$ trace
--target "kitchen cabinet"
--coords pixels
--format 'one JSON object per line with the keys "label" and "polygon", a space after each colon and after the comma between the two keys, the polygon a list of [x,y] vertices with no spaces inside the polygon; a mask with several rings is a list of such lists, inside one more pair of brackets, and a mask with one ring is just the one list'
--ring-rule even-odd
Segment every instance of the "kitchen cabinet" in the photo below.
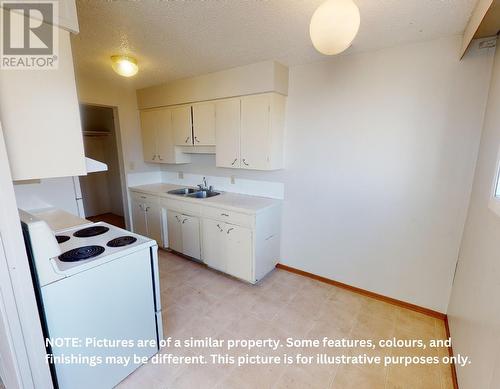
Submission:
{"label": "kitchen cabinet", "polygon": [[141,125],[141,129],[143,152],[144,162],[156,162],[157,154],[157,129],[156,127],[157,111],[145,111],[140,113]]}
{"label": "kitchen cabinet", "polygon": [[[190,161],[189,155],[184,153],[209,152],[206,146],[215,147],[216,166],[221,167],[260,170],[275,170],[283,168],[284,124],[286,97],[277,93],[260,94],[172,107],[145,110],[141,111],[141,117],[144,157],[146,162],[167,163],[186,163]],[[157,116],[162,112],[164,116]]]}
{"label": "kitchen cabinet", "polygon": [[205,102],[192,105],[193,121],[193,144],[196,146],[200,146],[215,145],[216,138],[215,123],[216,116],[215,109],[215,102]]}
{"label": "kitchen cabinet", "polygon": [[225,223],[216,220],[208,219],[203,219],[202,224],[203,259],[204,263],[210,267],[220,271],[225,272],[227,267],[225,251],[225,231],[223,227]]}
{"label": "kitchen cabinet", "polygon": [[176,149],[174,140],[173,119],[173,110],[166,108],[161,108],[149,110],[141,111],[140,115],[141,123],[141,131],[143,147],[143,156],[145,162],[158,163],[169,163],[173,164],[182,163],[186,163],[190,161],[190,157]]}
{"label": "kitchen cabinet", "polygon": [[216,131],[216,166],[221,167],[240,168],[240,99],[235,98],[218,101],[215,103],[216,117],[215,125]]}
{"label": "kitchen cabinet", "polygon": [[167,219],[168,241],[168,247],[173,250],[182,253],[182,245],[181,214],[175,211],[167,210]]}
{"label": "kitchen cabinet", "polygon": [[[233,194],[228,197],[228,208],[224,208],[224,193],[217,197],[217,205],[206,203],[204,199],[185,198],[167,193],[168,186],[158,186],[158,191],[144,193],[137,189],[131,188],[132,197],[141,199],[144,195],[149,203],[156,196],[163,211],[157,215],[166,214],[166,220],[168,236],[168,246],[174,251],[202,261],[210,267],[251,283],[256,283],[274,268],[280,257],[281,203],[276,200]],[[246,205],[240,208],[236,206],[237,202],[234,196],[241,196],[241,203]]]}
{"label": "kitchen cabinet", "polygon": [[169,248],[175,251],[196,259],[201,259],[200,236],[200,227],[199,218],[187,215],[171,210],[167,210],[167,223],[169,244]]}
{"label": "kitchen cabinet", "polygon": [[285,108],[285,97],[275,93],[267,93],[220,101],[216,105],[216,165],[220,167],[237,168],[259,170],[277,170],[283,167],[284,120]]}
{"label": "kitchen cabinet", "polygon": [[155,196],[150,196],[142,194],[133,193],[131,197],[132,219],[133,231],[138,234],[143,235],[155,240],[160,247],[164,247],[163,239],[162,212],[159,203],[159,198]]}
{"label": "kitchen cabinet", "polygon": [[252,281],[252,259],[253,255],[252,240],[252,232],[250,229],[234,225],[226,224],[225,227],[226,235],[225,250],[226,272],[231,275],[238,278],[249,281]]}
{"label": "kitchen cabinet", "polygon": [[131,204],[132,211],[133,231],[138,234],[146,236],[148,235],[146,217],[143,204],[142,202],[132,199]]}
{"label": "kitchen cabinet", "polygon": [[174,134],[175,144],[179,146],[192,145],[193,143],[191,107],[190,105],[186,105],[172,109],[172,125]]}
{"label": "kitchen cabinet", "polygon": [[252,232],[250,229],[210,219],[203,219],[203,260],[208,266],[233,276],[247,281],[252,282]]}
{"label": "kitchen cabinet", "polygon": [[59,29],[58,34],[58,68],[51,70],[0,70],[0,118],[13,180],[24,180],[86,175],[87,173],[79,110],[69,32]]}

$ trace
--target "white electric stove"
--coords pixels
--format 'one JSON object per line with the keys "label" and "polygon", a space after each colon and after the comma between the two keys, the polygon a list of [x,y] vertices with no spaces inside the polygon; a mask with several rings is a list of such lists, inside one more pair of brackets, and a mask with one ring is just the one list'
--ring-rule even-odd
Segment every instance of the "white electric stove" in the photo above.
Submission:
{"label": "white electric stove", "polygon": [[[31,262],[34,284],[39,302],[39,310],[45,337],[51,340],[47,350],[54,384],[60,388],[112,388],[141,364],[133,362],[133,357],[150,357],[158,351],[158,343],[163,338],[162,327],[157,248],[155,241],[102,222],[92,223],[53,232],[45,222],[26,212],[20,211],[27,249]],[[140,341],[152,342],[149,347],[138,347]],[[74,342],[60,341],[73,338]]]}

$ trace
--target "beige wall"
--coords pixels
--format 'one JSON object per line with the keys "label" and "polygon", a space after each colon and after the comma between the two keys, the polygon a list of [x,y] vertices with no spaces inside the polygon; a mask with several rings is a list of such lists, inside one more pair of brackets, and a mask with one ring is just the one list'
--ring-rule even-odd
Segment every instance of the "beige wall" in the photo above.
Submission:
{"label": "beige wall", "polygon": [[454,352],[471,356],[472,364],[463,368],[457,366],[460,389],[488,388],[500,388],[500,310],[498,303],[500,292],[500,217],[491,211],[488,206],[494,180],[497,160],[500,144],[500,50],[497,50],[480,148],[470,205],[461,248],[460,255],[449,308],[449,320]]}
{"label": "beige wall", "polygon": [[282,236],[282,263],[369,290],[443,312],[447,309],[452,280],[467,209],[486,101],[493,55],[491,50],[474,50],[460,63],[458,56],[461,38],[457,36],[439,40],[407,45],[354,55],[339,56],[325,61],[291,67],[286,118],[286,170],[275,172],[256,172],[215,168],[214,156],[193,156],[191,165],[163,167],[168,170],[281,182],[285,184]]}

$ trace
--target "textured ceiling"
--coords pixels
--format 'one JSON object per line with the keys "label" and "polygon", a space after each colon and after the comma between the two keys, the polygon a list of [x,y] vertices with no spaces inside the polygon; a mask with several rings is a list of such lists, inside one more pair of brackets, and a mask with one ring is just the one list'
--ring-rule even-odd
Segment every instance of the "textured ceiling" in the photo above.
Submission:
{"label": "textured ceiling", "polygon": [[[309,62],[327,58],[314,50],[308,35],[310,17],[322,0],[225,0],[157,1],[153,0],[129,1],[77,0],[80,34],[73,36],[72,40],[76,66],[80,72],[93,74],[101,78],[120,78],[111,69],[109,57],[114,54],[131,54],[139,60],[140,72],[130,82],[136,87],[149,86],[170,80],[192,76],[265,60],[273,59],[288,65]],[[463,32],[477,0],[355,0],[361,11],[361,24],[358,36],[346,53],[372,50],[408,42],[422,41]]]}

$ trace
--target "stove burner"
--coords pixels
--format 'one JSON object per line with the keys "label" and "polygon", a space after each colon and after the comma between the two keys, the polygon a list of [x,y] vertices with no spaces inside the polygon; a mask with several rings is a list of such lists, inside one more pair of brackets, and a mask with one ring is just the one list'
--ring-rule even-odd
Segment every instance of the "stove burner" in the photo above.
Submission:
{"label": "stove burner", "polygon": [[109,228],[104,226],[92,226],[90,227],[84,228],[75,232],[73,236],[82,238],[87,237],[91,237],[103,234],[109,230]]}
{"label": "stove burner", "polygon": [[92,246],[85,246],[70,250],[65,252],[58,257],[61,261],[66,262],[75,262],[91,258],[99,255],[105,251],[105,247],[99,246],[94,245]]}
{"label": "stove burner", "polygon": [[70,238],[69,236],[63,235],[55,235],[56,239],[59,244],[63,243],[69,240]]}
{"label": "stove burner", "polygon": [[109,247],[120,247],[128,245],[134,243],[138,239],[132,236],[122,236],[111,240],[107,243],[108,248]]}

